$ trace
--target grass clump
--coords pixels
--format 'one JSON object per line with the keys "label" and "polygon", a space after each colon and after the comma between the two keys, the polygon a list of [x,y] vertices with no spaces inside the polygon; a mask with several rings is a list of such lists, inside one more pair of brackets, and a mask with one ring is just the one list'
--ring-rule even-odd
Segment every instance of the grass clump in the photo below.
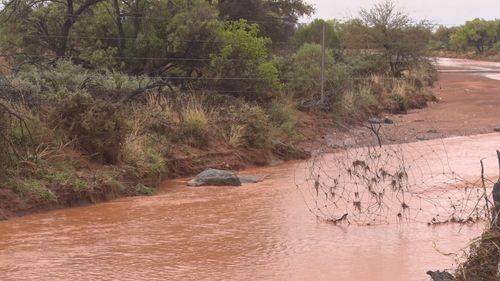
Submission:
{"label": "grass clump", "polygon": [[25,178],[18,181],[16,181],[13,187],[13,191],[18,194],[22,197],[26,198],[30,198],[30,201],[43,201],[52,203],[56,203],[58,199],[57,195],[54,192],[47,188],[44,181],[37,179]]}
{"label": "grass clump", "polygon": [[235,148],[242,147],[245,143],[244,134],[246,127],[245,125],[233,124],[231,124],[226,131],[223,136],[226,142],[231,146]]}
{"label": "grass clump", "polygon": [[338,121],[347,122],[357,122],[362,121],[366,118],[373,113],[374,114],[378,111],[379,103],[378,99],[372,91],[371,85],[361,85],[356,89],[350,90],[344,93],[340,98],[337,103],[335,107],[334,116]]}
{"label": "grass clump", "polygon": [[134,190],[137,195],[148,196],[153,196],[155,193],[155,189],[144,185],[145,184],[139,183],[134,188]]}
{"label": "grass clump", "polygon": [[196,99],[192,99],[182,108],[181,115],[181,119],[182,119],[179,130],[180,138],[187,143],[195,147],[200,148],[204,148],[208,146],[209,138],[209,115],[200,102],[195,100]]}

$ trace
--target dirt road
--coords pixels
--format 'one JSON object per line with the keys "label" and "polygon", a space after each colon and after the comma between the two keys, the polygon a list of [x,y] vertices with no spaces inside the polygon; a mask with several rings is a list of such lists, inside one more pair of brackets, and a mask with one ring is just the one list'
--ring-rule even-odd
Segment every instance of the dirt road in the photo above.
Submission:
{"label": "dirt road", "polygon": [[438,103],[433,103],[423,110],[412,110],[406,115],[393,116],[398,128],[393,129],[401,132],[400,137],[410,141],[415,138],[422,140],[446,137],[491,133],[496,128],[500,128],[500,63],[475,61],[459,59],[447,59],[441,58],[436,60],[440,80],[435,85],[434,92],[442,100]]}

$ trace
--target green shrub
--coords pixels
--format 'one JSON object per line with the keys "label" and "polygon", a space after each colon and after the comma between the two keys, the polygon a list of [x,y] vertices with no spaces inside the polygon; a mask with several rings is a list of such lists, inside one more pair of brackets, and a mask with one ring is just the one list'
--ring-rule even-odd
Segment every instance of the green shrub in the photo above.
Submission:
{"label": "green shrub", "polygon": [[126,121],[126,116],[114,105],[101,100],[96,100],[84,93],[79,93],[68,96],[57,105],[55,111],[54,122],[66,133],[70,140],[74,141],[83,151],[90,155],[95,159],[111,164],[116,163],[120,157],[123,144],[129,131],[129,126]]}
{"label": "green shrub", "polygon": [[382,58],[378,56],[370,55],[359,55],[357,56],[353,56],[348,59],[347,62],[353,75],[360,76],[366,76],[376,74],[383,75],[389,70],[384,67],[385,63]]}
{"label": "green shrub", "polygon": [[421,88],[433,86],[433,85],[438,79],[438,74],[436,68],[428,61],[420,61],[409,68],[408,72],[407,79],[413,82],[416,88]]}
{"label": "green shrub", "polygon": [[[318,44],[306,43],[297,51],[293,58],[293,65],[291,75],[290,73],[291,79],[288,85],[288,89],[293,93],[295,97],[300,99],[302,104],[318,103],[320,99],[321,55],[322,57],[322,52],[321,45]],[[332,49],[326,49],[325,66],[325,77],[328,79],[332,79],[334,75],[334,59]],[[327,88],[326,91],[331,93],[331,88]],[[330,83],[326,86],[333,85]]]}
{"label": "green shrub", "polygon": [[[216,77],[231,78],[228,80],[215,80],[216,87],[222,91],[230,91],[236,95],[244,96],[249,99],[259,99],[267,91],[278,89],[280,85],[278,78],[278,71],[274,63],[270,58],[267,46],[272,42],[269,38],[261,37],[258,24],[251,24],[243,20],[239,21],[227,22],[219,28],[217,34],[220,41],[220,45],[217,52],[211,53],[211,69]],[[230,79],[240,77],[253,79]],[[249,92],[253,94],[245,94]]]}
{"label": "green shrub", "polygon": [[209,136],[209,118],[208,114],[202,106],[201,103],[197,102],[193,99],[182,109],[181,115],[182,119],[179,130],[180,137],[189,144],[195,147],[202,148],[208,146]]}
{"label": "green shrub", "polygon": [[151,136],[142,135],[142,136],[133,137],[129,136],[126,140],[123,149],[123,161],[126,163],[135,167],[138,178],[149,178],[160,179],[166,173],[166,155],[169,148],[169,143],[162,138],[154,138]]}
{"label": "green shrub", "polygon": [[246,143],[249,147],[256,148],[269,148],[271,145],[271,125],[270,118],[262,108],[258,106],[251,106],[247,105],[241,108],[240,115],[240,122],[244,124],[245,126],[243,137]]}
{"label": "green shrub", "polygon": [[373,94],[370,86],[364,85],[360,85],[357,89],[353,89],[343,93],[336,106],[335,107],[334,116],[340,121],[357,122],[362,121],[368,117],[372,113],[377,113],[379,104],[378,98]]}
{"label": "green shrub", "polygon": [[270,116],[271,120],[274,124],[278,126],[278,128],[289,135],[293,135],[295,133],[296,121],[294,114],[295,112],[295,105],[290,101],[274,101],[271,105],[269,112],[270,112]]}
{"label": "green shrub", "polygon": [[86,69],[79,65],[74,64],[69,60],[58,60],[52,65],[39,66],[37,67],[32,65],[25,67],[18,73],[9,77],[11,87],[21,94],[35,97],[44,100],[58,100],[69,93],[74,93],[90,87],[99,87],[109,91],[116,90],[133,90],[141,87],[149,83],[150,79],[145,76],[132,76],[119,72],[110,70],[100,71]]}
{"label": "green shrub", "polygon": [[233,147],[237,148],[243,146],[245,143],[244,134],[246,125],[232,124],[227,128],[226,129],[224,133],[223,131],[223,136],[227,143]]}
{"label": "green shrub", "polygon": [[393,112],[394,113],[406,113],[409,108],[409,101],[407,96],[399,93],[391,93],[389,96],[390,103],[389,106],[389,110]]}
{"label": "green shrub", "polygon": [[53,132],[31,109],[24,105],[19,103],[9,103],[0,99],[0,177],[5,176],[9,170],[14,169],[19,161],[30,160],[37,157],[37,154],[46,147],[57,141],[57,137],[53,133]]}
{"label": "green shrub", "polygon": [[41,98],[46,99],[65,93],[79,90],[90,77],[89,71],[80,66],[74,64],[68,60],[57,60],[54,65],[37,67],[32,65],[25,67],[22,71],[11,77],[11,85],[18,91],[25,94],[30,94],[37,95]]}
{"label": "green shrub", "polygon": [[45,182],[41,180],[36,179],[32,179],[26,178],[28,179],[23,179],[16,182],[13,188],[13,191],[18,194],[23,198],[28,198],[32,200],[46,201],[55,203],[58,199],[56,194],[45,186]]}
{"label": "green shrub", "polygon": [[150,196],[151,196],[155,194],[155,189],[144,185],[144,184],[139,183],[134,187],[134,191],[137,195]]}

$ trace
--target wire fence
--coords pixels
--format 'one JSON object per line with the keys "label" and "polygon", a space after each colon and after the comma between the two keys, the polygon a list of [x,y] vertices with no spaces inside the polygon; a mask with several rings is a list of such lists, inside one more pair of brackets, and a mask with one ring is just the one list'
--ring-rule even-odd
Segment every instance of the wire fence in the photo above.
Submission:
{"label": "wire fence", "polygon": [[[407,130],[400,129],[395,125],[369,124],[365,129],[364,137],[356,131],[342,143],[329,146],[331,153],[318,153],[309,164],[306,183],[296,185],[302,194],[310,212],[323,221],[335,224],[350,223],[364,225],[417,222],[430,224],[457,223],[464,224],[490,220],[493,203],[490,198],[491,188],[496,178],[491,172],[496,163],[495,149],[500,147],[492,147],[491,157],[483,159],[473,159],[457,158],[457,146],[440,139],[400,144],[389,141],[396,134],[408,134]],[[489,176],[482,173],[483,163],[488,163]],[[408,138],[415,139],[415,135]]]}

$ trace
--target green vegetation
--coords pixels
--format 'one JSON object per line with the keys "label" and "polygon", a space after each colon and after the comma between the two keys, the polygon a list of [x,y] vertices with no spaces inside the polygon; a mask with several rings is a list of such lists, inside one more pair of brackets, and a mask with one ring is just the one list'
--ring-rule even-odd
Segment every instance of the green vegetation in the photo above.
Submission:
{"label": "green vegetation", "polygon": [[[309,24],[298,24],[298,18],[312,13],[313,8],[302,0],[196,1],[178,0],[173,1],[73,0],[53,1],[7,0],[0,13],[0,57],[11,68],[0,79],[0,187],[11,191],[23,201],[27,210],[44,204],[69,205],[80,202],[92,202],[122,195],[150,195],[161,179],[174,175],[183,159],[201,160],[196,156],[214,151],[238,151],[272,153],[282,158],[305,157],[294,145],[301,141],[299,111],[329,117],[341,122],[356,124],[386,111],[403,112],[411,108],[424,106],[432,97],[428,89],[436,79],[435,69],[424,57],[431,35],[430,27],[424,22],[415,22],[389,1],[378,3],[371,9],[361,11],[359,18],[344,22],[318,19]],[[325,32],[325,49],[321,47],[323,28]],[[320,92],[322,72],[324,76],[324,92]]]}
{"label": "green vegetation", "polygon": [[478,56],[489,56],[493,57],[498,55],[500,51],[500,20],[486,20],[477,18],[467,22],[460,26],[454,27],[439,26],[433,34],[431,43],[432,49],[438,54],[454,54],[473,57]]}

